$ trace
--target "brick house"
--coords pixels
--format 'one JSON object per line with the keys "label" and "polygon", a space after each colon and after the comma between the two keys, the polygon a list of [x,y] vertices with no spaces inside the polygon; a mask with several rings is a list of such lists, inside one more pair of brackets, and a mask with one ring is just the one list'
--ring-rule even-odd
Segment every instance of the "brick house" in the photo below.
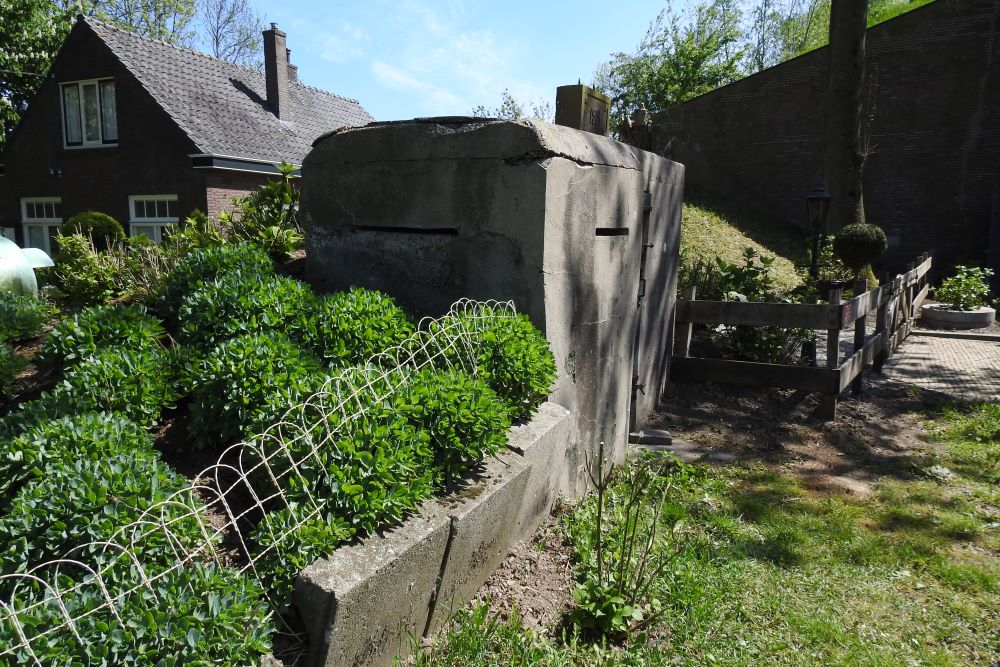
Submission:
{"label": "brick house", "polygon": [[9,141],[0,163],[0,228],[23,245],[51,251],[51,239],[62,220],[86,209],[106,212],[122,222],[129,235],[144,234],[159,242],[164,231],[197,208],[215,217],[237,196],[242,196],[274,176],[278,162],[301,163],[315,137],[339,127],[361,125],[373,120],[358,102],[299,83],[285,44],[286,35],[273,24],[264,34],[264,73],[129,32],[96,19],[80,16],[56,58],[50,72]]}

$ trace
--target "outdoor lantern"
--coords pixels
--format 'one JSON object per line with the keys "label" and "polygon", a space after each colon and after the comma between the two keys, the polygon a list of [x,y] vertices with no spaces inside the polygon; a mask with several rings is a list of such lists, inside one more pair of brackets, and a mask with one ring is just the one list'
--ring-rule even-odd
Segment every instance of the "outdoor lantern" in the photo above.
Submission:
{"label": "outdoor lantern", "polygon": [[811,278],[818,278],[818,257],[821,231],[824,230],[832,196],[827,192],[822,183],[818,183],[812,192],[807,195],[807,210],[810,223],[813,229],[813,244],[810,271]]}

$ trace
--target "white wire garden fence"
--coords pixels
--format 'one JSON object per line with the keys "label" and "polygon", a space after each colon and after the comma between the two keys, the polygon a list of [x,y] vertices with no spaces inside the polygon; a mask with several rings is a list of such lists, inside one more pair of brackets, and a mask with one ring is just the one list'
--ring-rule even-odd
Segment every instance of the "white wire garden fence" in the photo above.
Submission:
{"label": "white wire garden fence", "polygon": [[[512,302],[459,300],[441,319],[424,318],[408,341],[372,358],[362,371],[357,367],[331,374],[321,389],[285,411],[284,416],[257,436],[226,449],[214,464],[195,476],[189,486],[143,512],[137,520],[121,527],[110,540],[80,545],[58,559],[36,565],[27,572],[0,576],[0,591],[10,591],[0,598],[0,623],[12,628],[17,641],[0,648],[0,662],[15,654],[28,657],[35,665],[45,665],[38,651],[60,633],[68,633],[83,647],[79,626],[98,617],[113,631],[115,623],[123,623],[119,611],[137,596],[151,608],[161,603],[156,584],[180,569],[201,563],[234,569],[255,579],[264,591],[269,590],[268,572],[258,565],[303,525],[327,514],[330,500],[315,493],[304,469],[314,462],[322,467],[322,453],[333,448],[358,420],[365,419],[367,407],[389,399],[421,368],[453,369],[476,375],[476,341],[492,320],[517,315]],[[152,543],[167,551],[174,563],[165,569],[144,564],[141,552]],[[256,548],[262,541],[248,538],[252,528],[268,537],[265,548]],[[271,521],[272,513],[284,509],[292,521]],[[268,599],[273,616],[284,600]],[[190,536],[193,526],[200,537],[192,543]],[[288,488],[298,489],[293,501]]]}

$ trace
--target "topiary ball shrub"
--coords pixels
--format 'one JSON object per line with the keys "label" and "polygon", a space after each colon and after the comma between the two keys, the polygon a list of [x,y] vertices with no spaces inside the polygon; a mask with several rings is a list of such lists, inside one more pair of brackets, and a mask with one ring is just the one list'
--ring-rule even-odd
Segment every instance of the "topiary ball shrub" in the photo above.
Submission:
{"label": "topiary ball shrub", "polygon": [[0,294],[0,341],[19,342],[38,336],[43,330],[48,320],[55,316],[57,309],[46,300],[30,295],[21,295],[5,292]]}
{"label": "topiary ball shrub", "polygon": [[[433,364],[439,367],[452,366],[474,372],[485,380],[489,386],[508,406],[515,422],[528,420],[548,395],[557,376],[555,361],[544,336],[525,315],[486,305],[477,305],[456,315],[441,318],[428,329],[430,343],[424,346]],[[465,367],[470,360],[476,365],[473,369]]]}
{"label": "topiary ball shrub", "polygon": [[45,368],[60,370],[85,359],[102,349],[111,348],[119,350],[146,350],[159,349],[165,331],[160,321],[147,313],[145,307],[137,305],[112,304],[87,308],[55,325],[44,343],[38,358],[39,365]]}
{"label": "topiary ball shrub", "polygon": [[183,299],[178,314],[180,325],[177,338],[183,344],[209,349],[223,341],[244,335],[271,332],[285,333],[301,312],[312,308],[315,298],[308,285],[287,277],[272,275],[258,275],[246,276],[229,274],[204,285]]}
{"label": "topiary ball shrub", "polygon": [[6,343],[0,342],[0,399],[9,396],[13,391],[15,381],[20,372],[25,368],[26,364],[23,358],[19,356],[14,348],[10,345]]}
{"label": "topiary ball shrub", "polygon": [[380,292],[354,286],[348,291],[331,294],[317,301],[314,307],[296,319],[292,326],[292,336],[326,362],[340,366],[363,364],[374,356],[406,341],[414,333],[414,326],[408,315],[398,306],[393,298]]}
{"label": "topiary ball shrub", "polygon": [[222,342],[200,361],[194,371],[194,385],[191,397],[189,429],[197,444],[234,442],[243,437],[249,425],[258,426],[263,420],[259,412],[268,410],[269,401],[274,401],[276,395],[295,400],[311,386],[315,386],[315,375],[320,369],[319,361],[283,337],[269,334],[250,334]]}
{"label": "topiary ball shrub", "polygon": [[107,250],[113,243],[121,241],[125,238],[124,230],[121,224],[110,215],[95,211],[87,211],[75,215],[64,222],[59,230],[63,236],[80,235],[92,239],[95,247],[99,250]]}
{"label": "topiary ball shrub", "polygon": [[505,447],[511,420],[509,407],[486,383],[483,378],[472,376],[460,370],[438,370],[424,368],[412,375],[407,383],[398,389],[392,396],[393,407],[417,429],[428,434],[439,484],[445,484],[461,476],[471,467],[487,456],[494,455]]}
{"label": "topiary ball shrub", "polygon": [[201,287],[223,276],[243,276],[272,275],[274,271],[273,263],[267,253],[259,247],[246,243],[214,245],[194,250],[183,257],[175,267],[167,274],[158,291],[156,302],[157,309],[164,317],[175,323],[179,309],[184,298]]}
{"label": "topiary ball shrub", "polygon": [[879,226],[861,223],[856,223],[845,226],[834,236],[833,247],[835,255],[848,267],[857,273],[878,259],[889,246],[884,232]]}

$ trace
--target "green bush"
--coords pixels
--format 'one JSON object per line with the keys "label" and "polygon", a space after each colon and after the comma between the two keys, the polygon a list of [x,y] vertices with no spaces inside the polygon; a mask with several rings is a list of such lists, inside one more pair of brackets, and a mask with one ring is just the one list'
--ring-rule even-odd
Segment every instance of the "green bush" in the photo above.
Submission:
{"label": "green bush", "polygon": [[45,421],[16,437],[0,441],[0,513],[24,484],[44,477],[46,468],[52,461],[73,461],[85,459],[99,461],[113,454],[134,451],[153,452],[153,440],[151,435],[139,425],[121,416],[107,413],[84,413]]}
{"label": "green bush", "polygon": [[862,223],[856,223],[844,226],[834,237],[833,248],[835,255],[849,268],[858,273],[865,267],[877,260],[888,247],[888,243],[884,232],[879,226]]}
{"label": "green bush", "polygon": [[955,275],[942,280],[941,285],[933,290],[934,298],[944,303],[949,309],[967,311],[975,310],[987,304],[989,300],[990,290],[988,280],[993,274],[993,270],[976,267],[969,267],[957,265]]}
{"label": "green bush", "polygon": [[0,398],[8,396],[12,393],[15,381],[20,372],[25,368],[26,364],[23,358],[19,356],[14,348],[6,343],[0,342]]}
{"label": "green bush", "polygon": [[510,407],[512,420],[520,421],[529,419],[548,395],[557,376],[554,357],[544,336],[525,315],[487,306],[477,306],[458,315],[442,318],[431,329],[432,336],[446,330],[466,330],[471,336],[471,349],[442,349],[440,353],[460,366],[461,356],[470,354],[474,356],[477,374],[482,377],[493,391]]}
{"label": "green bush", "polygon": [[75,215],[64,222],[59,230],[63,236],[80,235],[92,239],[95,247],[100,250],[107,250],[115,243],[125,239],[125,234],[122,225],[111,216],[101,212],[93,211],[87,211]]}
{"label": "green bush", "polygon": [[254,275],[273,275],[273,264],[266,252],[251,244],[245,243],[238,243],[229,245],[212,245],[194,250],[182,258],[178,263],[165,277],[159,289],[156,304],[161,314],[175,322],[183,299],[201,287],[223,276],[239,275],[245,279]]}
{"label": "green bush", "polygon": [[260,424],[260,412],[267,409],[267,401],[275,395],[298,396],[300,390],[320,368],[319,362],[280,335],[250,334],[222,342],[209,353],[195,368],[189,428],[198,443],[235,442],[243,436],[248,426]]}
{"label": "green bush", "polygon": [[20,295],[4,292],[0,296],[0,341],[18,342],[38,336],[43,330],[46,323],[57,313],[57,309],[44,299],[29,295]]}
{"label": "green bush", "polygon": [[204,212],[196,209],[176,227],[163,241],[163,246],[169,254],[178,257],[183,257],[196,250],[212,247],[222,246],[225,242],[218,227],[213,223]]}
{"label": "green bush", "polygon": [[285,333],[298,314],[311,307],[315,297],[306,284],[290,278],[272,275],[266,276],[255,275],[245,276],[230,274],[204,285],[183,299],[178,314],[180,325],[177,338],[183,344],[210,348],[225,340],[248,334],[275,332]]}
{"label": "green bush", "polygon": [[[28,638],[46,632],[46,638],[33,642],[34,655],[23,649],[15,649],[9,658],[19,664],[34,664],[33,657],[48,666],[114,665],[120,667],[173,667],[210,665],[236,667],[259,664],[262,656],[270,650],[274,625],[260,589],[251,579],[231,569],[194,563],[170,571],[155,580],[152,593],[143,587],[117,603],[117,619],[105,608],[106,600],[96,582],[79,586],[63,596],[65,607],[77,618],[76,627],[79,639],[65,628],[58,629],[65,620],[58,606],[45,592],[34,590],[32,599],[14,601],[22,610],[18,617]],[[7,614],[0,616],[0,651],[20,646],[20,639]],[[129,587],[138,585],[138,578],[132,578]]]}
{"label": "green bush", "polygon": [[471,376],[459,370],[435,370],[424,368],[416,373],[393,396],[393,407],[418,430],[428,434],[440,483],[446,483],[462,474],[485,457],[496,454],[505,447],[510,423],[510,412],[507,406],[487,385],[483,378]]}
{"label": "green bush", "polygon": [[105,302],[114,296],[116,281],[113,262],[109,261],[108,256],[98,252],[90,238],[75,234],[59,237],[59,247],[55,257],[54,282],[70,303],[79,306],[92,305]]}
{"label": "green bush", "polygon": [[[0,522],[0,533],[5,537],[0,549],[0,574],[24,573],[32,566],[64,555],[67,551],[93,542],[110,540],[123,527],[140,518],[142,512],[185,488],[188,482],[159,459],[159,455],[151,450],[136,449],[94,458],[51,460],[45,465],[44,474],[22,486],[8,504]],[[204,542],[204,537],[195,518],[181,518],[189,511],[170,503],[164,510],[167,519],[176,518],[171,524],[171,536],[180,543],[172,545],[162,531],[151,533],[136,541],[133,550],[142,561],[167,565],[175,558],[174,548],[192,548]],[[186,503],[192,508],[198,507],[196,499],[189,496]],[[9,593],[0,584],[0,592]]]}
{"label": "green bush", "polygon": [[242,199],[234,199],[235,210],[231,213],[225,210],[220,216],[220,224],[229,239],[251,243],[263,249],[271,255],[279,259],[287,258],[291,253],[301,247],[304,236],[298,223],[299,191],[292,183],[293,166],[286,163],[279,164],[280,179],[269,182]]}
{"label": "green bush", "polygon": [[37,362],[47,368],[62,369],[86,359],[102,349],[135,350],[158,349],[165,334],[164,328],[158,319],[148,314],[144,307],[137,305],[110,304],[87,308],[55,325],[44,343]]}
{"label": "green bush", "polygon": [[393,298],[377,291],[356,287],[348,291],[331,294],[317,301],[314,308],[296,318],[291,334],[307,348],[329,363],[345,366],[366,363],[372,356],[405,342],[414,333],[414,326],[405,312],[397,306]]}

